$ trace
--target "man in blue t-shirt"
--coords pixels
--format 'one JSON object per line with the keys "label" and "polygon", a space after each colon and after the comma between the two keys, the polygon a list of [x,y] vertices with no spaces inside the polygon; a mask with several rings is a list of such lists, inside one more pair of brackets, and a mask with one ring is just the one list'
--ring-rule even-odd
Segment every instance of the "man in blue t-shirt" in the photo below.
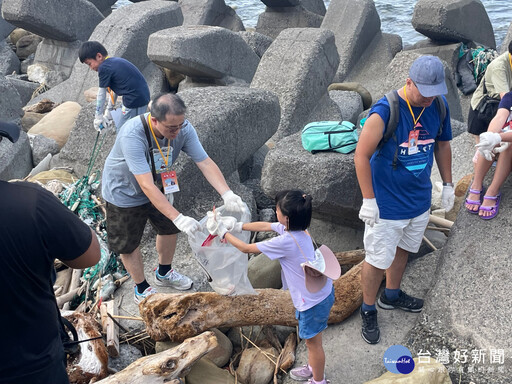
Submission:
{"label": "man in blue t-shirt", "polygon": [[[96,41],[87,41],[82,44],[78,53],[80,61],[88,65],[90,69],[98,72],[99,80],[99,86],[96,103],[96,109],[94,123],[95,129],[99,131],[104,128],[112,125],[112,118],[111,113],[118,95],[123,97],[121,110],[122,114],[118,122],[117,131],[121,128],[124,123],[133,117],[145,112],[150,99],[150,94],[148,86],[142,74],[135,65],[122,58],[114,57],[109,57],[106,48],[100,43]],[[105,106],[107,90],[109,94],[106,111]]]}
{"label": "man in blue t-shirt", "polygon": [[[431,170],[435,156],[443,182],[442,205],[447,212],[453,207],[454,195],[451,170],[451,142],[452,136],[449,112],[446,99],[442,98],[447,110],[445,121],[441,122],[440,112],[435,102],[436,96],[447,93],[443,63],[435,56],[421,56],[412,63],[405,86],[398,90],[399,113],[397,126],[393,137],[381,144],[390,116],[390,106],[385,96],[372,107],[364,125],[354,157],[356,171],[363,198],[363,203],[358,217],[365,222],[364,244],[366,253],[361,276],[363,295],[363,303],[361,308],[363,340],[371,344],[380,342],[380,332],[377,321],[376,298],[383,276],[386,270],[386,287],[378,301],[379,308],[387,309],[400,309],[417,313],[423,308],[423,300],[409,296],[399,288],[407,261],[409,252],[417,253],[428,221],[431,202]],[[438,135],[441,125],[442,133]]]}

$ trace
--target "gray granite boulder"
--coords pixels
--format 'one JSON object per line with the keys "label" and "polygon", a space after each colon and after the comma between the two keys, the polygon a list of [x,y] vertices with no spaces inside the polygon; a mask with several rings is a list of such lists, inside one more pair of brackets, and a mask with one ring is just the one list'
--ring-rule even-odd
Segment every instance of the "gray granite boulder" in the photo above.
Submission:
{"label": "gray granite boulder", "polygon": [[[386,76],[383,88],[378,91],[376,100],[381,97],[390,90],[402,87],[409,75],[409,69],[415,59],[416,59],[422,55],[414,51],[402,51],[396,55],[392,62],[385,69]],[[448,94],[445,96],[449,104],[451,118],[461,121],[463,121],[462,111],[460,104],[458,89],[455,83],[454,77],[450,69],[444,61],[445,71],[445,80],[448,90]]]}
{"label": "gray granite boulder", "polygon": [[35,135],[32,144],[32,154],[34,166],[38,164],[49,154],[54,155],[60,151],[60,147],[56,141],[52,139],[42,135]]}
{"label": "gray granite boulder", "polygon": [[323,17],[306,9],[300,5],[293,7],[272,8],[268,7],[264,12],[259,15],[256,27],[256,32],[266,35],[273,39],[277,37],[281,31],[290,28],[318,28],[322,23]]}
{"label": "gray granite boulder", "polygon": [[13,73],[13,72],[20,73],[20,61],[18,57],[11,47],[4,41],[0,41],[0,74],[6,76],[4,75],[9,75]]}
{"label": "gray granite boulder", "polygon": [[63,1],[53,0],[39,1],[41,0],[3,0],[2,7],[2,14],[3,18],[12,24],[25,29],[42,37],[64,41],[87,40],[98,23],[102,21],[104,17],[96,7],[90,2],[86,0]]}
{"label": "gray granite boulder", "polygon": [[331,83],[339,62],[333,32],[324,29],[304,28],[291,28],[283,31],[266,51],[261,60],[255,75],[251,84],[251,88],[259,88],[274,92],[279,98],[281,109],[281,120],[276,138],[287,136],[302,129],[311,112],[315,109],[317,103],[327,92],[327,87]]}
{"label": "gray granite boulder", "polygon": [[40,85],[40,84],[29,81],[19,79],[11,76],[7,76],[6,78],[16,89],[19,95],[23,106],[27,104],[30,100],[34,92]]}
{"label": "gray granite boulder", "polygon": [[16,55],[22,60],[35,53],[39,44],[42,40],[42,37],[31,33],[22,37],[17,41],[16,46]]}
{"label": "gray granite boulder", "polygon": [[496,45],[493,28],[483,4],[480,0],[418,0],[415,6],[412,20],[412,24],[415,30],[433,40],[444,42],[476,42],[496,49]]}
{"label": "gray granite boulder", "polygon": [[499,49],[500,54],[504,53],[508,51],[508,46],[509,44],[512,40],[512,22],[511,22],[506,35],[500,47],[500,51]]}
{"label": "gray granite boulder", "polygon": [[[60,77],[66,79],[70,76],[78,54],[78,50],[81,44],[80,41],[69,42],[44,38],[38,46],[36,52],[35,51],[34,63],[42,65],[52,71],[62,74]],[[54,87],[55,84],[49,85]]]}
{"label": "gray granite boulder", "polygon": [[340,107],[333,99],[331,99],[329,94],[325,93],[318,101],[315,108],[305,121],[305,125],[311,122],[320,121],[340,121],[344,120]]}
{"label": "gray granite boulder", "polygon": [[343,120],[351,122],[356,125],[358,116],[363,112],[363,104],[361,96],[357,92],[353,91],[345,91],[333,90],[329,92],[329,96],[340,108]]}
{"label": "gray granite boulder", "polygon": [[[147,43],[149,35],[161,29],[169,28],[180,25],[183,21],[181,10],[176,2],[159,0],[154,0],[122,7],[117,10],[99,24],[91,35],[90,40],[96,40],[103,44],[111,56],[123,57],[131,62],[142,71],[150,62],[147,56]],[[32,104],[44,98],[48,98],[55,102],[74,101],[85,104],[84,91],[98,85],[98,75],[77,59],[75,63],[70,78],[52,89],[31,101]]]}
{"label": "gray granite boulder", "polygon": [[328,29],[334,32],[337,47],[340,58],[339,67],[333,82],[343,82],[348,73],[355,65],[375,37],[380,31],[381,21],[374,4],[373,0],[361,0],[357,1],[347,0],[332,0],[327,11],[322,23],[321,28]]}
{"label": "gray granite boulder", "polygon": [[17,90],[13,84],[6,78],[0,74],[0,119],[9,121],[16,120],[20,120],[23,115],[23,111],[22,108],[24,105],[21,100],[20,96]]}
{"label": "gray granite boulder", "polygon": [[256,32],[243,31],[238,33],[244,40],[253,50],[257,55],[260,59],[271,44],[272,44],[273,40],[269,37],[260,33]]}
{"label": "gray granite boulder", "polygon": [[22,131],[18,140],[15,144],[6,139],[0,142],[0,180],[22,179],[29,174],[32,169],[32,154],[28,135]]}
{"label": "gray granite boulder", "polygon": [[274,197],[278,191],[288,189],[301,189],[313,196],[313,210],[315,217],[324,219],[355,228],[361,228],[364,224],[358,219],[358,214],[362,201],[362,197],[357,181],[353,159],[353,154],[342,154],[335,152],[324,152],[313,155],[302,147],[301,133],[299,132],[277,142],[275,147],[267,154],[262,172],[261,184],[264,192],[270,197]]}
{"label": "gray granite boulder", "polygon": [[258,65],[259,58],[239,34],[220,27],[206,26],[184,26],[161,30],[149,36],[147,55],[151,61],[161,66],[191,77],[202,78],[221,78],[225,76],[230,76],[242,79],[247,82],[251,81]]}
{"label": "gray granite boulder", "polygon": [[89,1],[93,4],[94,4],[97,9],[105,16],[107,16],[112,13],[112,8],[110,7],[115,4],[117,0],[87,0]]}
{"label": "gray granite boulder", "polygon": [[[452,226],[447,244],[443,248],[432,285],[420,321],[407,337],[408,344],[416,350],[433,351],[445,349],[453,356],[454,351],[465,349],[470,357],[473,350],[484,350],[486,361],[475,366],[502,366],[502,370],[493,372],[467,369],[472,364],[470,360],[459,365],[462,369],[460,380],[458,372],[453,376],[465,383],[511,383],[512,361],[510,356],[512,341],[509,336],[512,331],[510,284],[509,270],[511,242],[502,230],[509,228],[512,211],[512,187],[510,179],[501,188],[502,197],[498,216],[489,221],[483,220],[461,208],[454,225]],[[491,350],[503,349],[504,355],[503,361],[489,365]],[[451,359],[451,365],[457,366]]]}
{"label": "gray granite boulder", "polygon": [[300,4],[300,0],[260,0],[268,7],[276,7],[274,8],[283,7],[292,7],[296,6]]}
{"label": "gray granite boulder", "polygon": [[323,0],[301,0],[300,3],[305,9],[309,11],[317,14],[323,17],[326,13],[326,8],[325,4]]}
{"label": "gray granite boulder", "polygon": [[344,82],[355,82],[363,84],[365,88],[369,91],[374,100],[377,100],[377,96],[378,91],[382,86],[385,75],[385,67],[392,61],[396,54],[402,50],[402,40],[400,36],[392,34],[386,34],[379,31],[356,63],[351,69],[345,78]]}
{"label": "gray granite boulder", "polygon": [[[0,14],[0,40],[2,40],[6,38],[15,28],[15,26],[6,21],[1,15],[1,11]],[[2,2],[3,0],[0,0],[0,8],[1,10]]]}
{"label": "gray granite boulder", "polygon": [[236,32],[246,30],[241,20],[233,8],[230,7],[225,4],[224,0],[179,0],[179,4],[182,10],[184,18],[183,25],[189,26],[192,25],[206,25],[222,27]]}
{"label": "gray granite boulder", "polygon": [[151,62],[141,71],[147,83],[150,90],[151,95],[156,95],[161,93],[165,93],[170,91],[170,86],[163,69],[152,62]]}
{"label": "gray granite boulder", "polygon": [[[196,129],[200,140],[207,153],[217,164],[225,176],[229,175],[234,172],[276,132],[279,122],[280,115],[278,98],[270,92],[256,89],[229,87],[211,87],[190,89],[179,93],[188,107],[187,116]],[[194,208],[199,200],[208,201],[211,205],[219,200],[219,196],[208,183],[192,160],[184,155],[179,158],[176,164],[177,175],[185,175],[180,182],[180,189],[183,193],[177,194],[175,201],[180,208],[185,210]]]}

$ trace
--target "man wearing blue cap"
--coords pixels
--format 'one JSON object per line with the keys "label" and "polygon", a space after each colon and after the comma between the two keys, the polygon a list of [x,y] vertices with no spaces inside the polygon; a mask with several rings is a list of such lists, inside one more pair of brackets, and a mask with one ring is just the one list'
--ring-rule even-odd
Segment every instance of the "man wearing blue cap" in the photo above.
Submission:
{"label": "man wearing blue cap", "polygon": [[[4,330],[0,347],[0,384],[23,384],[27,383],[50,384],[65,384],[69,383],[66,371],[65,358],[61,335],[60,314],[53,291],[52,273],[54,273],[54,261],[57,257],[71,268],[85,268],[96,264],[100,257],[100,247],[95,233],[50,192],[33,183],[25,182],[10,183],[0,180],[0,211],[4,219],[0,221],[0,290],[2,294],[2,304],[6,309],[0,319],[0,328]],[[0,141],[5,137],[13,143],[18,140],[20,133],[19,127],[13,123],[0,121]]]}
{"label": "man wearing blue cap", "polygon": [[[421,312],[423,305],[423,300],[409,296],[399,288],[410,252],[416,253],[419,249],[428,220],[431,201],[431,170],[435,156],[443,182],[442,205],[447,212],[453,207],[454,195],[451,171],[451,150],[450,141],[452,137],[450,117],[446,100],[443,95],[440,102],[434,102],[437,96],[447,94],[443,63],[435,56],[421,56],[412,63],[405,86],[394,92],[396,102],[390,104],[387,96],[379,100],[371,109],[361,134],[354,158],[357,176],[363,197],[363,203],[358,217],[365,222],[364,243],[366,254],[361,276],[363,295],[363,303],[361,308],[363,340],[371,344],[380,342],[380,332],[377,321],[376,296],[386,270],[386,287],[378,301],[379,308],[387,309],[400,309],[412,312]],[[398,122],[391,137],[386,140],[385,132],[391,128],[390,117],[397,103]],[[445,117],[442,121],[441,102],[446,106]]]}

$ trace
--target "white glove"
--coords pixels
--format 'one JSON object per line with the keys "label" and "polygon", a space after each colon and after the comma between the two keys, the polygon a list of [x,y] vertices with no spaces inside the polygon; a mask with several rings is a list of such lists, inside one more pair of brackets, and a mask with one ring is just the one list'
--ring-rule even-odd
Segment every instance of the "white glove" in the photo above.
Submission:
{"label": "white glove", "polygon": [[447,213],[449,211],[453,208],[455,195],[454,194],[454,190],[453,186],[443,186],[441,198],[441,203],[442,209],[443,207]]}
{"label": "white glove", "polygon": [[238,222],[234,225],[233,229],[230,230],[230,232],[235,233],[240,233],[244,230],[243,229],[242,227],[244,223],[242,222]]}
{"label": "white glove", "polygon": [[492,161],[492,151],[494,147],[500,144],[502,140],[500,134],[495,132],[485,132],[480,135],[480,142],[476,146],[480,152],[488,161]]}
{"label": "white glove", "polygon": [[234,193],[230,190],[229,190],[223,194],[222,197],[226,211],[235,212],[243,212],[245,209],[245,205],[240,197]]}
{"label": "white glove", "polygon": [[501,142],[501,144],[493,149],[493,152],[496,153],[500,153],[504,151],[508,148],[510,143],[508,142]]}
{"label": "white glove", "polygon": [[375,223],[379,223],[379,209],[375,198],[366,199],[368,198],[363,198],[363,203],[360,210],[359,214],[359,218],[364,222],[371,227],[373,227]]}
{"label": "white glove", "polygon": [[107,109],[103,115],[104,119],[104,120],[108,126],[109,129],[113,124],[113,119],[111,115],[111,110]]}
{"label": "white glove", "polygon": [[105,129],[109,129],[112,125],[112,120],[109,121],[109,120],[104,117],[106,116],[97,116],[94,120],[93,124],[95,129],[99,132],[100,132]]}
{"label": "white glove", "polygon": [[[214,212],[210,211],[206,213],[207,215],[206,227],[210,234],[214,235],[218,235],[222,237],[228,231],[232,231],[236,227],[237,223],[236,218],[229,216],[223,217],[219,211]],[[218,232],[221,226],[223,231],[222,236]]]}
{"label": "white glove", "polygon": [[184,216],[184,215],[180,213],[177,218],[173,220],[174,225],[181,231],[185,233],[189,236],[191,236],[194,232],[199,231],[201,230],[201,226],[199,222],[196,220],[188,216]]}

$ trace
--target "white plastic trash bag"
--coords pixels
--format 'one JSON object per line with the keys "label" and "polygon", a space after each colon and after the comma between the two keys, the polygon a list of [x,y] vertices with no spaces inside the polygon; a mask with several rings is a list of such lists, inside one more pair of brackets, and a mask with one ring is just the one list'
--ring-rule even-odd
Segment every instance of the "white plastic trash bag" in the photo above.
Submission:
{"label": "white plastic trash bag", "polygon": [[[220,238],[216,235],[208,244],[203,245],[210,235],[206,227],[207,215],[200,222],[202,229],[189,236],[188,240],[197,261],[209,276],[209,282],[212,288],[218,293],[222,295],[233,295],[258,294],[253,288],[247,276],[248,264],[248,256],[233,246],[227,243],[222,243]],[[226,211],[223,206],[216,208],[223,216],[234,216],[238,221],[249,222],[251,218],[250,212],[246,204],[245,210],[241,213]],[[249,242],[251,233],[247,231],[232,234],[245,242]]]}

